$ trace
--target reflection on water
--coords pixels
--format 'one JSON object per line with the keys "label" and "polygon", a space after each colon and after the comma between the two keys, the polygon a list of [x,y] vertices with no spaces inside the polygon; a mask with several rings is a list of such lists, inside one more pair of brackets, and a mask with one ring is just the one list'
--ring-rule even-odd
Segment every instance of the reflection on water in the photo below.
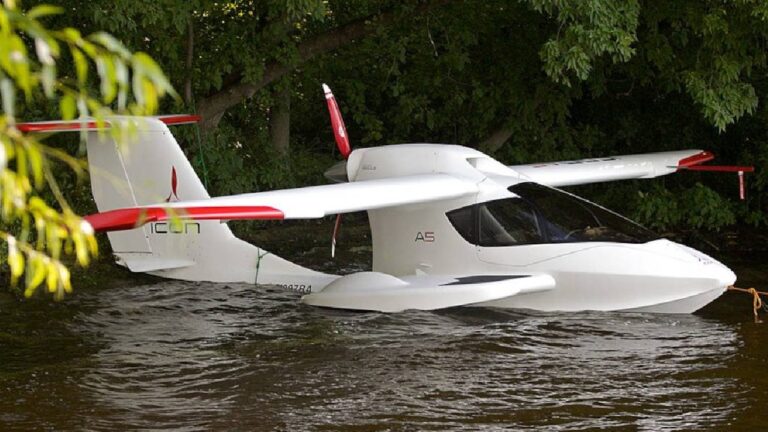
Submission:
{"label": "reflection on water", "polygon": [[2,430],[59,429],[107,430],[122,426],[187,430],[369,430],[522,429],[575,430],[592,428],[658,430],[747,428],[764,425],[762,408],[767,404],[765,325],[753,324],[741,297],[726,300],[745,307],[734,314],[726,307],[694,316],[588,313],[559,315],[469,308],[396,314],[338,312],[299,305],[297,295],[263,287],[174,282],[82,293],[64,304],[11,305],[0,302],[0,425]]}

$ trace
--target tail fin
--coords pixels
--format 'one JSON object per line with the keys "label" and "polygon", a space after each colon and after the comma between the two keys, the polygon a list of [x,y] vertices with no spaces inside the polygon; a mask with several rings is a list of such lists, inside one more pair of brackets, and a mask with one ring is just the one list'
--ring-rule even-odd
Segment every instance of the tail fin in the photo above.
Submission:
{"label": "tail fin", "polygon": [[[334,277],[301,267],[236,238],[225,223],[217,221],[184,221],[181,225],[158,221],[132,230],[108,233],[110,242],[119,262],[135,272],[146,272],[169,278],[201,281],[267,283],[298,286],[308,291],[310,286],[330,282]],[[165,123],[173,124],[168,118],[141,118],[136,131],[118,145],[109,134],[89,131],[87,137],[87,148],[93,196],[100,212],[121,208],[177,201],[205,200],[211,198]]]}
{"label": "tail fin", "polygon": [[[120,208],[147,205],[164,201],[179,200],[179,194],[190,200],[206,199],[210,197],[165,124],[161,121],[153,119],[143,119],[138,123],[137,132],[128,135],[127,140],[119,145],[110,135],[96,131],[89,131],[87,137],[87,150],[92,192],[99,212]],[[162,238],[166,225],[156,225],[146,228],[108,234],[114,253],[133,271],[148,271],[189,266],[195,262],[183,253],[170,253],[169,246],[175,246],[179,252],[191,241],[197,241],[196,237],[179,235]],[[195,224],[194,229],[202,234],[201,226]],[[212,226],[209,230],[222,231]]]}

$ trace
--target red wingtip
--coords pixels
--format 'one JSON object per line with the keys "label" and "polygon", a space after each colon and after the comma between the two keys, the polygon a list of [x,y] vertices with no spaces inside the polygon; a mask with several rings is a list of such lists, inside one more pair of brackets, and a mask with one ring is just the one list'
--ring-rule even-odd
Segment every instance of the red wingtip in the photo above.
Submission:
{"label": "red wingtip", "polygon": [[704,163],[714,159],[715,158],[714,154],[708,151],[703,151],[692,156],[681,159],[678,163],[677,170],[681,169],[686,168]]}
{"label": "red wingtip", "polygon": [[323,89],[325,94],[335,139],[340,152],[345,159],[350,155],[351,149],[345,125],[336,101],[334,96],[330,89],[327,85],[323,84]]}
{"label": "red wingtip", "polygon": [[681,159],[677,166],[677,170],[703,171],[720,172],[754,172],[755,168],[754,166],[720,165],[700,165],[711,160],[715,157],[711,152],[703,151],[695,155]]}
{"label": "red wingtip", "polygon": [[748,172],[755,172],[755,166],[719,165],[699,165],[705,162],[714,159],[714,155],[708,151],[703,151],[697,154],[680,160],[677,167],[678,171],[682,170],[712,172],[733,172],[737,173],[739,181],[739,195],[741,200],[745,200],[745,191],[744,174]]}

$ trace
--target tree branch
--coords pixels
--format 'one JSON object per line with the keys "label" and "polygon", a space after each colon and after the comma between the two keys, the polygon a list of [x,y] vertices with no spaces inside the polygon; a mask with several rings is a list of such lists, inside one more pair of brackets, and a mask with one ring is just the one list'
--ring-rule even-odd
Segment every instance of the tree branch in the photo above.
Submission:
{"label": "tree branch", "polygon": [[[391,24],[395,21],[397,14],[393,9],[356,20],[299,43],[298,48],[298,61],[294,64],[285,64],[274,62],[266,65],[261,80],[257,82],[244,82],[242,76],[219,91],[201,100],[198,104],[198,114],[202,116],[202,129],[207,130],[215,129],[226,110],[250,98],[258,91],[290,72],[300,64],[304,63],[322,54],[330,52],[376,32],[380,28]],[[412,17],[423,14],[436,7],[449,3],[452,0],[431,0],[418,6],[410,16]]]}

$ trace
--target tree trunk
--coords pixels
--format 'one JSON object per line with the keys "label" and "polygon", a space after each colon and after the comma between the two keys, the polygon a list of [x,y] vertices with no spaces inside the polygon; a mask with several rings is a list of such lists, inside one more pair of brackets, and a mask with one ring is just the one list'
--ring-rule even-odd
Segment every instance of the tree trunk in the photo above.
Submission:
{"label": "tree trunk", "polygon": [[184,100],[189,108],[194,105],[192,83],[193,73],[194,45],[194,30],[192,16],[190,16],[187,29],[188,33],[187,37],[185,69],[186,76],[184,86]]}
{"label": "tree trunk", "polygon": [[272,145],[279,154],[284,156],[288,154],[290,138],[290,114],[291,88],[290,83],[274,93],[274,102],[271,108],[270,113],[269,125],[270,141]]}
{"label": "tree trunk", "polygon": [[514,132],[510,127],[505,126],[497,129],[493,132],[484,140],[479,145],[479,150],[485,153],[492,154],[501,148],[512,136]]}

